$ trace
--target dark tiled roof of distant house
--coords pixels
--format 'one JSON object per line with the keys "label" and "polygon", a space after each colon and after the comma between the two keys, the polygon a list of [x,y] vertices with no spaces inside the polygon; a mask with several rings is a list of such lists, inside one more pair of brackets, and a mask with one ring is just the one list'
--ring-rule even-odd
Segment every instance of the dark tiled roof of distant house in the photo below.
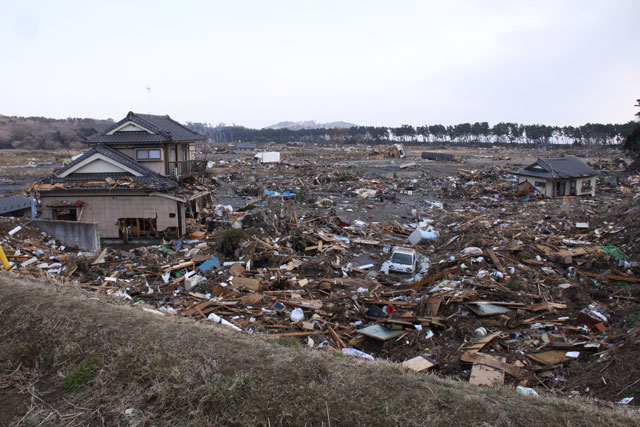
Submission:
{"label": "dark tiled roof of distant house", "polygon": [[517,172],[516,175],[530,176],[547,179],[562,178],[577,178],[597,175],[598,173],[578,158],[574,156],[564,155],[556,158],[540,159]]}
{"label": "dark tiled roof of distant house", "polygon": [[31,208],[33,202],[29,199],[21,196],[13,196],[0,199],[0,214],[2,214],[19,210],[27,209]]}
{"label": "dark tiled roof of distant house", "polygon": [[[140,114],[129,112],[126,117],[106,130],[88,138],[88,142],[93,143],[101,143],[154,142],[186,142],[190,141],[205,140],[204,136],[191,130],[167,116],[151,115]],[[108,133],[128,122],[133,122],[154,133],[153,135],[146,132],[117,132],[111,135]]]}
{"label": "dark tiled roof of distant house", "polygon": [[254,143],[239,143],[236,145],[236,149],[254,149],[256,148],[256,144]]}
{"label": "dark tiled roof of distant house", "polygon": [[[142,165],[130,157],[120,152],[105,145],[101,144],[95,146],[69,164],[58,170],[48,177],[41,181],[41,183],[56,184],[64,184],[65,189],[79,189],[86,190],[107,189],[127,189],[132,184],[134,189],[153,190],[167,190],[176,188],[177,184],[173,181]],[[87,173],[71,174],[65,177],[60,176],[65,172],[97,153],[101,154],[142,175],[136,176],[128,172],[114,173]],[[114,184],[107,183],[107,177],[119,182],[114,188]],[[96,182],[91,185],[87,185],[88,182]],[[96,183],[101,180],[105,183]]]}

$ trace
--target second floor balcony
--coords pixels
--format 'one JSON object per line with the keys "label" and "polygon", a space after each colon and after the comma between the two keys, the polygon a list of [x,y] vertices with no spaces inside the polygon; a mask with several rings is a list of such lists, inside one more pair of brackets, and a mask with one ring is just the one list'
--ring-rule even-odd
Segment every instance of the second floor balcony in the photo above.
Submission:
{"label": "second floor balcony", "polygon": [[203,160],[185,160],[187,161],[168,162],[168,167],[167,176],[177,178],[179,179],[194,176],[202,175],[206,172],[206,168],[207,162]]}

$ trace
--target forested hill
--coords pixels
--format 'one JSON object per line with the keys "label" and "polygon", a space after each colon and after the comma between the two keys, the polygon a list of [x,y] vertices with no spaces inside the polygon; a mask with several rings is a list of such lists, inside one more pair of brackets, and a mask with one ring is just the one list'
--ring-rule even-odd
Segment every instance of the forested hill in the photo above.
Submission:
{"label": "forested hill", "polygon": [[324,128],[302,129],[274,128],[254,129],[238,126],[227,126],[223,124],[214,127],[209,124],[188,122],[188,127],[207,136],[214,142],[273,142],[277,143],[300,142],[332,142],[377,144],[394,141],[408,143],[458,143],[463,144],[477,142],[481,143],[568,144],[596,144],[613,145],[622,144],[626,136],[630,134],[637,123],[631,121],[624,124],[608,124],[588,123],[579,127],[567,126],[526,125],[515,123],[500,123],[490,126],[487,122],[465,123],[449,126],[437,124],[414,127],[409,125],[396,127],[356,126],[348,128]]}
{"label": "forested hill", "polygon": [[64,148],[80,148],[85,147],[82,141],[86,137],[106,129],[113,124],[113,120],[101,120],[86,118],[53,119],[42,117],[12,117],[0,115],[0,149],[14,148],[27,149],[54,150]]}

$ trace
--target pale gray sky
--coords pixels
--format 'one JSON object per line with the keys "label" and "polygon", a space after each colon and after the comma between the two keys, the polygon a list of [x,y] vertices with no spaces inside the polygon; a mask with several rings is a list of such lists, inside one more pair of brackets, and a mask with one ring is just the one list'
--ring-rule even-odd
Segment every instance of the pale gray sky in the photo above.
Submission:
{"label": "pale gray sky", "polygon": [[364,125],[441,124],[482,121],[579,125],[588,122],[625,122],[633,119],[635,99],[640,97],[640,37],[637,26],[640,16],[640,0],[436,1],[302,1],[58,1],[0,0],[0,39],[3,43],[0,70],[0,114],[25,116],[121,118],[130,110],[148,112],[146,86],[151,85],[151,113],[168,114],[179,121],[224,122],[260,128],[284,120],[348,121]]}

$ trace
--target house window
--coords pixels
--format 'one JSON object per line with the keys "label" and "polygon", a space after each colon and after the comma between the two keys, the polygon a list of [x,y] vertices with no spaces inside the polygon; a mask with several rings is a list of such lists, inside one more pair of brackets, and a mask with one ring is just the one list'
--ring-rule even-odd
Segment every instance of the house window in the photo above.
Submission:
{"label": "house window", "polygon": [[543,181],[535,181],[535,183],[534,183],[536,187],[545,187],[546,183]]}
{"label": "house window", "polygon": [[52,216],[54,220],[78,221],[77,213],[78,213],[77,209],[73,208],[52,208]]}
{"label": "house window", "polygon": [[51,211],[53,220],[74,221],[80,221],[82,216],[83,210],[84,205],[82,201],[76,201],[75,203],[71,203],[66,201],[60,202],[53,202],[46,205],[51,209]]}
{"label": "house window", "polygon": [[591,180],[584,180],[586,181],[582,181],[581,191],[584,192],[590,192],[592,188],[591,184]]}
{"label": "house window", "polygon": [[136,160],[160,160],[161,158],[161,150],[159,149],[145,149],[143,150],[136,150]]}

